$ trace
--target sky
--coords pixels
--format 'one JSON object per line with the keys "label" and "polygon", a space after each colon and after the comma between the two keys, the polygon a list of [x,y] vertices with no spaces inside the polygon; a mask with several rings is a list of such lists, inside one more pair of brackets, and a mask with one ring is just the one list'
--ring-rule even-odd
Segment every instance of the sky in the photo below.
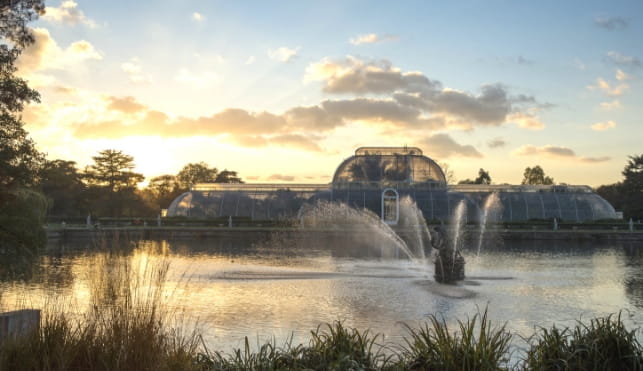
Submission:
{"label": "sky", "polygon": [[31,24],[37,40],[18,60],[19,74],[41,93],[41,103],[28,106],[22,115],[28,131],[48,159],[74,160],[82,170],[101,149],[116,149],[134,157],[136,169],[147,177],[177,173],[185,164],[203,161],[221,170],[235,170],[247,182],[329,183],[338,164],[361,146],[415,146],[440,164],[447,164],[457,180],[476,177],[480,168],[489,171],[494,184],[520,184],[525,167],[539,165],[558,183],[598,186],[620,181],[629,156],[643,153],[643,2],[637,1],[339,1],[211,1],[200,0],[113,1],[47,1],[46,14]]}

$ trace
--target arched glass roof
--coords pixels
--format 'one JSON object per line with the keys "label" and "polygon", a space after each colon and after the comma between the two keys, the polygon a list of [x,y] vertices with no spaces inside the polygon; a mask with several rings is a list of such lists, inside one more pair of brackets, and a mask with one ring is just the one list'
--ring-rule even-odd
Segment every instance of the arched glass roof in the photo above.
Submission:
{"label": "arched glass roof", "polygon": [[431,183],[442,186],[446,186],[446,180],[443,172],[437,163],[428,157],[424,156],[419,148],[413,147],[360,147],[355,151],[355,155],[342,162],[337,169],[333,178],[333,184],[377,182],[381,184],[398,183]]}

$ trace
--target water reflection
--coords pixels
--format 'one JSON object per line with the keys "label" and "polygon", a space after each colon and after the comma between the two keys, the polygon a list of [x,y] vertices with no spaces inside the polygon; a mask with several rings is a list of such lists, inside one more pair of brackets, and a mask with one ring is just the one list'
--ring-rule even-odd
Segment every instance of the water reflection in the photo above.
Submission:
{"label": "water reflection", "polygon": [[633,305],[640,309],[643,309],[643,248],[632,243],[630,243],[623,247],[626,259],[626,268],[628,272],[624,279],[625,292],[628,298]]}
{"label": "water reflection", "polygon": [[27,304],[43,308],[52,298],[73,303],[64,309],[82,313],[98,296],[110,293],[91,291],[97,277],[114,275],[137,281],[143,268],[157,266],[159,261],[167,261],[169,265],[162,297],[174,311],[202,324],[206,342],[215,348],[226,349],[240,345],[244,335],[262,342],[274,338],[279,342],[293,335],[294,342],[307,341],[309,331],[321,323],[344,320],[347,325],[385,334],[386,341],[399,341],[406,332],[401,322],[415,325],[425,320],[429,314],[439,313],[450,323],[472,315],[488,306],[491,319],[522,335],[531,335],[535,326],[543,326],[572,324],[577,319],[609,314],[623,309],[630,310],[629,325],[640,326],[643,321],[643,246],[639,244],[561,242],[557,241],[505,241],[504,245],[485,246],[478,257],[476,251],[467,251],[467,280],[455,287],[435,284],[432,265],[395,258],[395,253],[372,244],[343,243],[341,238],[325,236],[314,238],[300,234],[279,233],[177,241],[120,241],[116,246],[129,260],[129,274],[120,273],[104,257],[111,252],[93,241],[81,241],[52,247],[42,255],[20,264],[3,266],[0,288],[3,305],[9,308]]}

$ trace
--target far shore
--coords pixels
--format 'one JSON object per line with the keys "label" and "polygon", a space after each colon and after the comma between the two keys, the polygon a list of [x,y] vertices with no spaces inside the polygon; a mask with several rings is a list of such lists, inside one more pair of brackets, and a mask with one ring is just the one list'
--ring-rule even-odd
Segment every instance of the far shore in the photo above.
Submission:
{"label": "far shore", "polygon": [[[273,233],[314,234],[360,233],[360,230],[346,229],[334,229],[287,227],[265,227],[261,226],[243,227],[231,227],[223,226],[219,227],[181,226],[122,226],[88,227],[79,225],[62,227],[58,225],[46,227],[48,242],[82,239],[92,239],[108,237],[115,234],[133,240],[165,240],[177,240],[215,238],[254,237],[258,238],[266,237]],[[505,240],[566,240],[589,241],[622,241],[643,242],[643,230],[634,230],[610,228],[598,229],[589,229],[577,228],[562,230],[545,229],[541,225],[524,228],[491,228],[487,230]],[[466,228],[473,235],[477,234],[478,228]]]}

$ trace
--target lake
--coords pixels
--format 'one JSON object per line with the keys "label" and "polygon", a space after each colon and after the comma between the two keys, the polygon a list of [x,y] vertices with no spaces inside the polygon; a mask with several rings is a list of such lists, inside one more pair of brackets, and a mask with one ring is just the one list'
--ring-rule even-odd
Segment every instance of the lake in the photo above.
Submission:
{"label": "lake", "polygon": [[[488,308],[490,319],[497,325],[505,324],[513,333],[528,337],[537,326],[573,325],[576,321],[623,311],[622,317],[629,329],[640,328],[643,323],[643,242],[506,241],[482,248],[479,255],[476,247],[465,248],[466,280],[456,285],[444,285],[433,282],[433,264],[406,258],[402,255],[373,246],[352,244],[348,246],[333,240],[276,234],[268,238],[232,237],[170,241],[127,241],[128,257],[134,278],[164,262],[169,264],[163,295],[168,308],[184,321],[183,326],[190,327],[197,323],[209,348],[227,351],[242,346],[246,335],[252,345],[274,339],[279,346],[291,336],[295,344],[309,340],[309,332],[321,324],[341,320],[347,325],[383,334],[383,342],[400,343],[407,332],[404,323],[416,328],[434,313],[453,325]],[[76,314],[84,312],[91,301],[93,280],[105,269],[104,253],[98,248],[99,242],[86,240],[49,245],[45,253],[26,261],[3,258],[0,287],[2,305],[5,310],[23,307],[54,308]],[[137,287],[144,289],[146,284],[142,281]]]}

